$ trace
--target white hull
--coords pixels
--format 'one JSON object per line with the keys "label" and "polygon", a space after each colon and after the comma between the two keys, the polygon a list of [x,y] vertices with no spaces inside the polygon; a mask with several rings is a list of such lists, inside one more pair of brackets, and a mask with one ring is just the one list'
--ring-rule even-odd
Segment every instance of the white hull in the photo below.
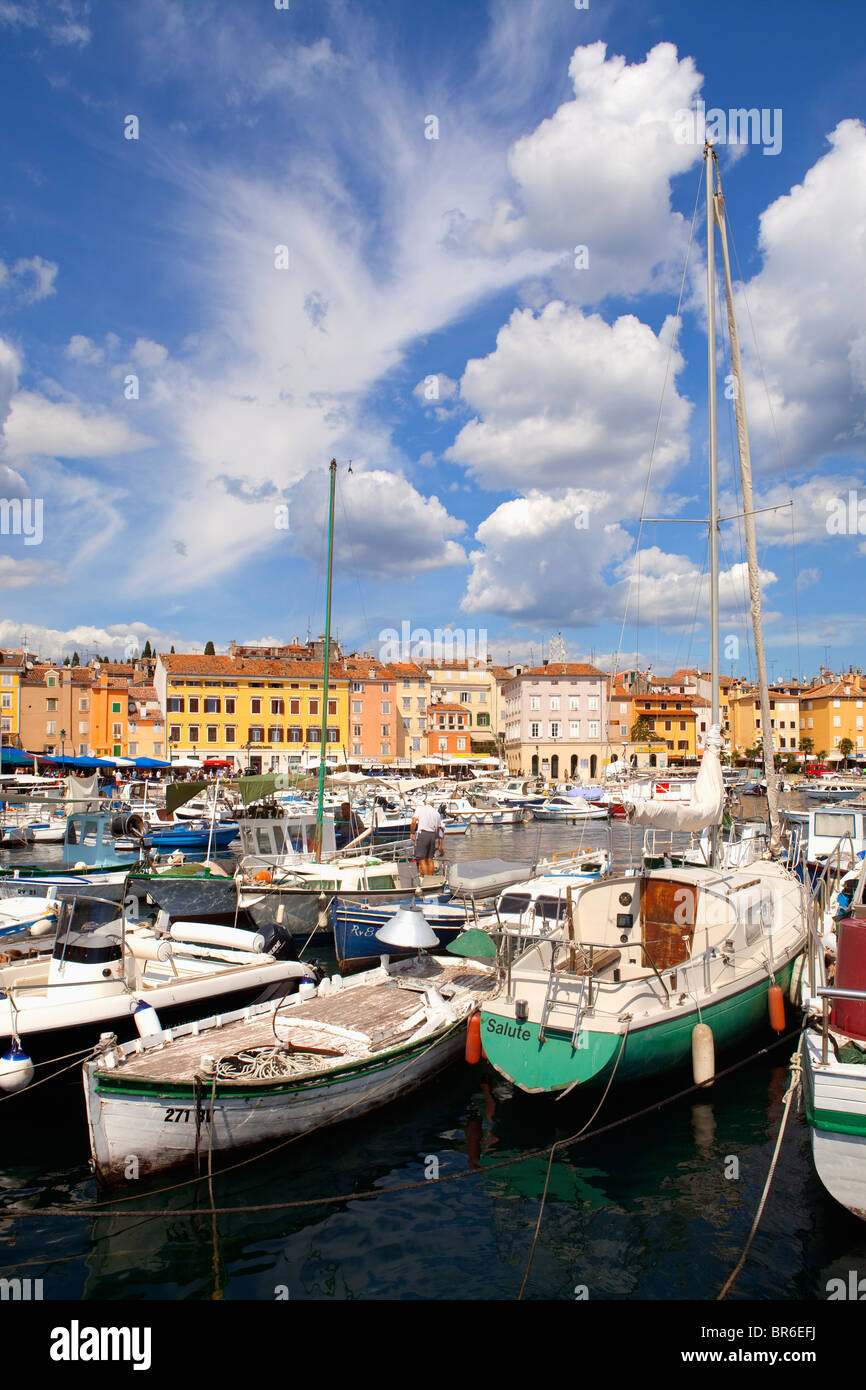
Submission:
{"label": "white hull", "polygon": [[[804,1085],[812,1139],[812,1151],[817,1174],[828,1193],[855,1215],[866,1221],[866,1065],[841,1063],[836,1060],[831,1044],[828,1053],[828,1064],[822,1065],[822,1043],[820,1035],[811,1031],[806,1034],[804,1049]],[[861,1129],[861,1133],[846,1133],[837,1129],[821,1127],[835,1122]],[[839,1121],[840,1116],[851,1117]]]}
{"label": "white hull", "polygon": [[[355,1077],[307,1088],[284,1087],[270,1096],[222,1097],[217,1089],[212,1146],[215,1155],[287,1139],[337,1121],[357,1118],[419,1087],[460,1054],[464,1046],[464,1030],[445,1029],[437,1041],[426,1040],[425,1049],[408,1064],[404,1049],[396,1049],[389,1064],[373,1066]],[[195,1099],[169,1095],[118,1096],[99,1092],[92,1070],[85,1078],[88,1123],[97,1177],[107,1186],[123,1182],[131,1154],[136,1156],[139,1176],[190,1164],[194,1159],[196,1139]],[[208,1084],[203,1083],[202,1118],[198,1150],[205,1160],[210,1142],[210,1096]]]}

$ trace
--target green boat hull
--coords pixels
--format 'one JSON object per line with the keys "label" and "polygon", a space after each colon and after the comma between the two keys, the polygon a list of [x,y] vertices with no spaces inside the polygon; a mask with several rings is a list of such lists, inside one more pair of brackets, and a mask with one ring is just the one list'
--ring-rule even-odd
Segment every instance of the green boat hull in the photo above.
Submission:
{"label": "green boat hull", "polygon": [[[537,1024],[504,1019],[484,1008],[481,1014],[481,1037],[485,1056],[499,1072],[528,1093],[557,1092],[573,1085],[604,1085],[616,1065],[616,1082],[635,1080],[691,1065],[692,1030],[699,1020],[711,1027],[717,1053],[736,1044],[765,1024],[769,1028],[767,996],[770,981],[766,979],[701,1010],[700,1020],[695,1010],[673,1010],[659,1022],[630,1030],[621,1054],[622,1034],[581,1031],[573,1047],[571,1033],[547,1026],[543,1043],[539,1042]],[[793,960],[776,972],[773,979],[787,993],[794,965]]]}

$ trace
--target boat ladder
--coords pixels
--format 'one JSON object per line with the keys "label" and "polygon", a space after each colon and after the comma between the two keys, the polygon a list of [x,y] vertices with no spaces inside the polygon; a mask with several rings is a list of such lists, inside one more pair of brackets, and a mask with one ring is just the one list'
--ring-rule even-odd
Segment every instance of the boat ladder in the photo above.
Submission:
{"label": "boat ladder", "polygon": [[552,959],[549,978],[538,1030],[538,1038],[540,1045],[546,1041],[545,1029],[552,1010],[559,1004],[574,1009],[575,1015],[571,1041],[572,1048],[577,1049],[578,1039],[585,1013],[592,1003],[591,986],[592,977],[590,972],[579,975],[579,989],[577,999],[574,999],[570,992],[567,998],[561,998],[559,988],[564,979],[573,981],[574,976],[564,976],[554,968],[555,955]]}

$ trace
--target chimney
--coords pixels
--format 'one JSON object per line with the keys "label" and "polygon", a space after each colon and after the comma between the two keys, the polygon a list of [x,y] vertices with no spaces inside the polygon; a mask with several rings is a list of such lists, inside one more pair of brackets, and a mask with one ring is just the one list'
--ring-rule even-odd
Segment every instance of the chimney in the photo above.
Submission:
{"label": "chimney", "polygon": [[549,664],[549,658],[544,658],[542,662],[542,667],[547,668]]}
{"label": "chimney", "polygon": [[228,654],[230,658],[234,658],[236,653],[237,647],[236,641],[232,640],[229,646],[229,650]]}

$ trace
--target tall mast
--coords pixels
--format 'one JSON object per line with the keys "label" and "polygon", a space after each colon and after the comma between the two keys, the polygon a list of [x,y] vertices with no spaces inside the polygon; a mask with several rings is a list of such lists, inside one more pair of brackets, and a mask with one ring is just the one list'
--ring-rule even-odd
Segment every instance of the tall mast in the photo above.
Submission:
{"label": "tall mast", "polygon": [[330,463],[330,483],[326,609],[323,661],[322,718],[321,729],[320,760],[318,783],[316,851],[317,861],[321,861],[323,836],[322,831],[327,739],[329,682],[331,610],[333,559],[333,538],[335,491],[337,463],[333,458]]}
{"label": "tall mast", "polygon": [[775,770],[774,747],[762,622],[759,568],[758,564],[752,477],[743,373],[735,311],[726,232],[724,200],[719,179],[719,191],[715,199],[715,215],[719,227],[724,267],[726,304],[734,382],[734,399],[747,557],[751,617],[760,697],[762,734],[770,832],[770,852],[776,854],[780,841],[780,826],[778,806],[778,782]]}
{"label": "tall mast", "polygon": [[[717,386],[715,312],[714,215],[714,176],[715,158],[711,142],[707,141],[704,148],[706,195],[707,268],[708,396],[710,585],[710,644],[711,710],[710,725],[720,724],[719,673],[719,580],[717,418]],[[717,844],[717,826],[711,829],[711,864],[715,864]]]}

